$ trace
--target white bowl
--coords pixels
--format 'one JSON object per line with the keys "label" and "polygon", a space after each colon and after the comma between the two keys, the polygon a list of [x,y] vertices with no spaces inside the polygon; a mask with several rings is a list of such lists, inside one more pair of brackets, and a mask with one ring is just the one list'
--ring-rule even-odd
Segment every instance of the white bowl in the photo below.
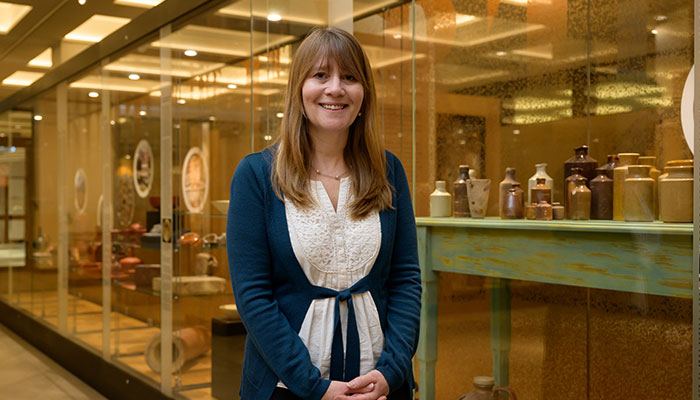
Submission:
{"label": "white bowl", "polygon": [[240,320],[240,316],[237,310],[237,306],[234,304],[226,304],[224,305],[220,305],[219,308],[225,315],[228,318],[239,320]]}
{"label": "white bowl", "polygon": [[228,214],[229,200],[217,200],[215,201],[211,201],[212,206],[213,206],[216,211],[222,214]]}

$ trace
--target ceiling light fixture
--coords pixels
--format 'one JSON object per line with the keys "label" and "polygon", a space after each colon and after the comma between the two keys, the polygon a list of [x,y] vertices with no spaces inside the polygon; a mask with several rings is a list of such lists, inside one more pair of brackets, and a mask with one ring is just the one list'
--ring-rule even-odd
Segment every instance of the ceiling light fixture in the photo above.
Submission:
{"label": "ceiling light fixture", "polygon": [[230,89],[236,89],[238,86],[235,84],[229,84],[226,86]]}
{"label": "ceiling light fixture", "polygon": [[184,99],[178,99],[177,102],[179,104],[186,104],[186,100]]}
{"label": "ceiling light fixture", "polygon": [[276,117],[279,118],[283,118],[284,114],[280,112],[278,112],[277,114],[276,112]]}
{"label": "ceiling light fixture", "polygon": [[28,62],[28,65],[36,67],[48,68],[52,68],[52,48],[47,48],[34,58]]}
{"label": "ceiling light fixture", "polygon": [[501,57],[506,55],[507,53],[504,51],[499,51],[495,53],[497,56]]}
{"label": "ceiling light fixture", "polygon": [[81,6],[86,4],[86,0],[78,0],[78,4],[81,5]]}
{"label": "ceiling light fixture", "polygon": [[655,19],[657,22],[661,22],[667,20],[668,18],[667,16],[663,15],[657,15],[655,18]]}
{"label": "ceiling light fixture", "polygon": [[0,2],[0,33],[7,33],[21,20],[22,20],[27,13],[32,10],[32,6],[25,5],[9,4],[11,3]]}
{"label": "ceiling light fixture", "polygon": [[197,51],[193,50],[185,50],[184,53],[185,56],[192,57],[196,56],[198,54]]}
{"label": "ceiling light fixture", "polygon": [[96,98],[99,97],[99,93],[95,91],[92,91],[88,93],[88,96],[92,98]]}
{"label": "ceiling light fixture", "polygon": [[106,15],[94,14],[87,20],[64,36],[65,39],[75,41],[94,43],[98,42],[131,21],[130,19]]}
{"label": "ceiling light fixture", "polygon": [[139,80],[140,78],[140,76],[139,75],[134,73],[135,74],[129,74],[128,77],[130,80]]}
{"label": "ceiling light fixture", "polygon": [[267,17],[268,20],[274,22],[280,21],[282,19],[280,15],[279,14],[271,13],[273,14],[269,14]]}
{"label": "ceiling light fixture", "polygon": [[216,121],[216,117],[214,116],[209,116],[209,121]]}
{"label": "ceiling light fixture", "polygon": [[139,110],[139,115],[142,116],[146,116],[147,112],[146,114],[146,111],[142,110],[140,112]]}
{"label": "ceiling light fixture", "polygon": [[659,32],[655,29],[652,29],[651,32],[653,35],[657,35],[658,33]]}
{"label": "ceiling light fixture", "polygon": [[43,120],[43,116],[41,115],[34,115],[33,119],[36,121],[40,121]]}

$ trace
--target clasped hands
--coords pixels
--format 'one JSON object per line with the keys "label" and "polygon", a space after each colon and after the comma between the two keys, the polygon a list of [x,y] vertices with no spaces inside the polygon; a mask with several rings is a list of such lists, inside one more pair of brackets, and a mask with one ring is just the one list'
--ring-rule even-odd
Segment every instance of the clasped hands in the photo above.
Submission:
{"label": "clasped hands", "polygon": [[383,375],[377,370],[372,370],[366,374],[358,377],[349,382],[335,381],[331,381],[331,383],[321,400],[386,400],[389,393],[389,386]]}

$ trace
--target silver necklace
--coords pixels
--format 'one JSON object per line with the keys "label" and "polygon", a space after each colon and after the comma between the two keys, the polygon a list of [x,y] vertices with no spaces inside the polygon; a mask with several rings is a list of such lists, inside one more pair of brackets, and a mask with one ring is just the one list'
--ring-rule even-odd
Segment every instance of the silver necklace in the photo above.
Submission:
{"label": "silver necklace", "polygon": [[342,175],[344,175],[347,171],[347,170],[337,175],[330,175],[322,172],[318,169],[314,167],[314,171],[319,175],[323,176],[340,181]]}

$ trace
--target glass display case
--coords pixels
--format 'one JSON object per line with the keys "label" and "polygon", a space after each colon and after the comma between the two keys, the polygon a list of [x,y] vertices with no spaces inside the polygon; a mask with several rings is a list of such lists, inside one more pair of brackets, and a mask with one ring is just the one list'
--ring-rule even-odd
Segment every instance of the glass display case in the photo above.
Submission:
{"label": "glass display case", "polygon": [[[0,299],[156,391],[175,398],[236,398],[246,330],[237,316],[228,269],[225,232],[230,181],[241,158],[274,143],[279,128],[290,62],[299,43],[312,27],[332,25],[351,30],[365,48],[375,74],[380,129],[386,147],[402,160],[414,196],[423,284],[421,339],[415,362],[421,400],[456,398],[472,389],[474,376],[493,376],[495,385],[510,386],[521,399],[633,398],[687,398],[691,390],[693,217],[682,213],[692,205],[692,145],[694,134],[684,115],[692,111],[693,94],[684,90],[693,74],[693,1],[664,0],[652,3],[583,0],[297,1],[203,1],[181,12],[167,0],[128,11],[163,22],[76,70],[72,75],[0,116]],[[64,46],[66,64],[80,62],[74,46]],[[568,177],[578,171],[584,179],[579,185]],[[585,203],[589,214],[570,213]],[[444,181],[445,190],[435,194],[436,181]],[[60,45],[52,56],[61,61]]]}

